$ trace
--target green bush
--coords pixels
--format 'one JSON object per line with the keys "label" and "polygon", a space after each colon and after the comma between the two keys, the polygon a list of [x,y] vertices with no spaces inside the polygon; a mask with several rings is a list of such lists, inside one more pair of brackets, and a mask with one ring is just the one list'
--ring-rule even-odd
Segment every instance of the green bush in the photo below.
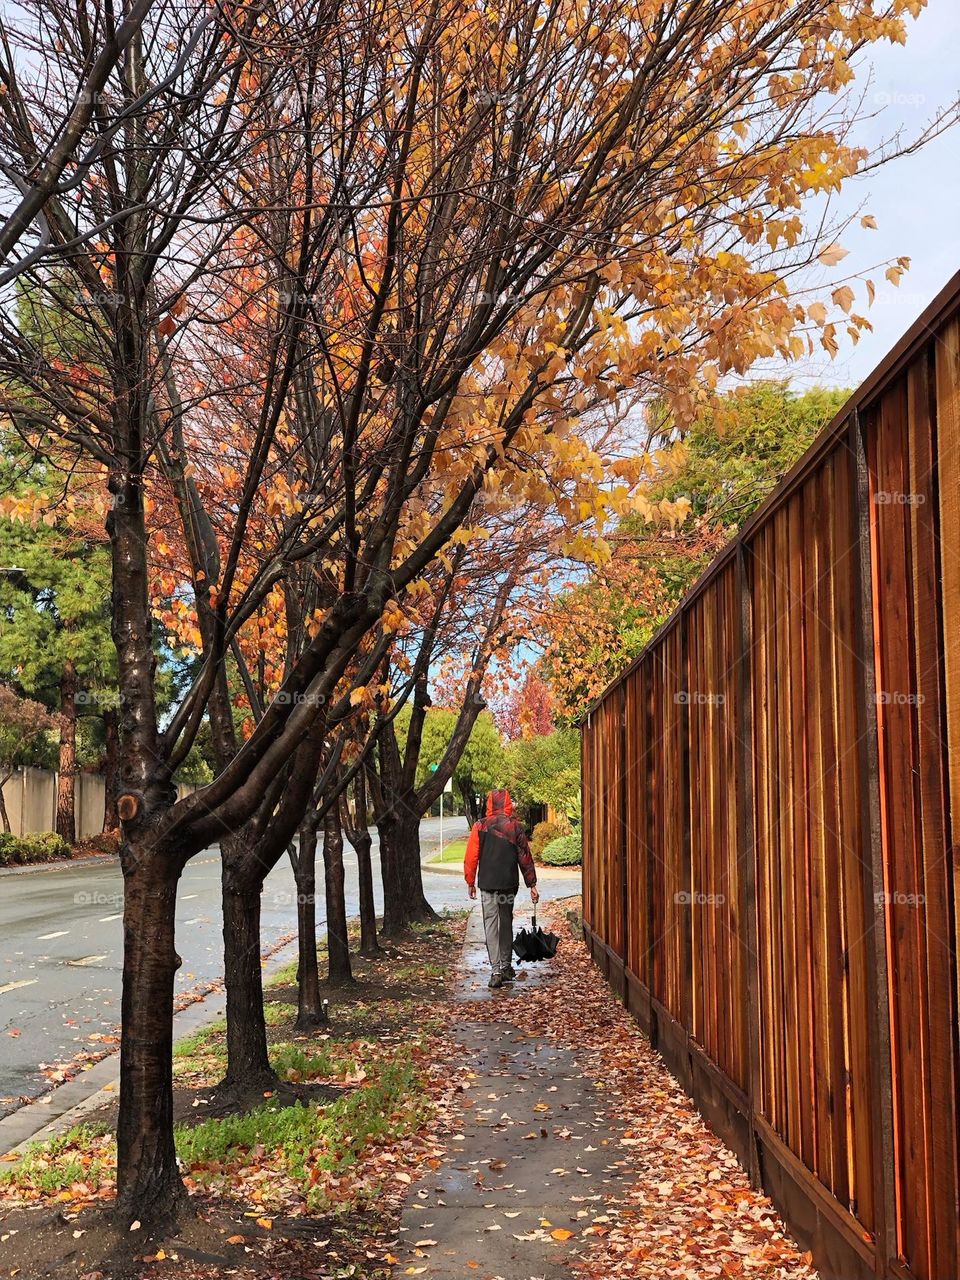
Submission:
{"label": "green bush", "polygon": [[532,832],[530,844],[534,857],[540,858],[547,845],[562,835],[567,834],[557,822],[543,821],[536,824]]}
{"label": "green bush", "polygon": [[70,857],[71,852],[69,844],[53,831],[22,836],[17,836],[10,833],[0,833],[0,865],[23,865]]}
{"label": "green bush", "polygon": [[581,836],[577,833],[559,837],[550,842],[543,851],[542,860],[546,865],[557,866],[571,866],[580,865],[582,858]]}

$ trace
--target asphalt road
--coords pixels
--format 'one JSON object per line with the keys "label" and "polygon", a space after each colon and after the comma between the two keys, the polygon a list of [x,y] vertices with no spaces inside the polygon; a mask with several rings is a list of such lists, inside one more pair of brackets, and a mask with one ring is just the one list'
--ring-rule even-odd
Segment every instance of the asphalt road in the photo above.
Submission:
{"label": "asphalt road", "polygon": [[[115,861],[32,869],[0,876],[0,1116],[47,1088],[54,1069],[79,1057],[112,1046],[120,1011],[122,951],[122,877]],[[177,919],[177,946],[183,962],[176,979],[177,995],[186,996],[223,979],[219,852],[212,848],[190,861],[179,884]],[[296,931],[296,905],[292,871],[284,860],[265,882],[262,905],[262,936],[265,951]],[[467,905],[462,879],[454,873],[424,871],[426,897],[438,908]],[[351,917],[359,911],[356,863],[347,844],[347,909]],[[438,819],[424,821],[420,838],[426,854],[439,843]],[[552,884],[543,879],[540,890],[545,897],[577,891],[568,879]],[[465,819],[444,819],[444,840],[465,834]],[[319,929],[325,924],[320,869],[317,911]],[[378,910],[381,905],[378,849],[373,851]]]}

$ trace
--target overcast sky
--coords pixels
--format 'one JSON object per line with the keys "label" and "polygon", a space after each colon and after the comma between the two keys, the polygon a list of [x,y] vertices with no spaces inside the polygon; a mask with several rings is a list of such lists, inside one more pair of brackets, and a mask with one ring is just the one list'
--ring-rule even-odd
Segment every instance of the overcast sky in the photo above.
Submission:
{"label": "overcast sky", "polygon": [[[841,242],[850,252],[841,267],[823,275],[830,280],[840,273],[859,272],[903,254],[912,258],[911,268],[896,289],[883,278],[883,267],[872,273],[877,289],[875,304],[866,314],[875,328],[855,347],[842,331],[839,354],[832,362],[827,356],[785,369],[798,387],[814,382],[852,387],[860,383],[960,267],[960,126],[953,127],[914,156],[901,158],[848,184],[831,205],[836,217],[863,209],[877,219],[878,231],[861,229],[858,221],[843,234]],[[902,127],[905,139],[915,137],[938,111],[960,95],[960,0],[929,0],[919,19],[908,24],[910,32],[906,46],[874,45],[867,54],[856,83],[866,85],[868,71],[872,74],[864,109],[877,115],[859,125],[855,140],[872,148]],[[865,310],[863,289],[858,287],[857,310]]]}

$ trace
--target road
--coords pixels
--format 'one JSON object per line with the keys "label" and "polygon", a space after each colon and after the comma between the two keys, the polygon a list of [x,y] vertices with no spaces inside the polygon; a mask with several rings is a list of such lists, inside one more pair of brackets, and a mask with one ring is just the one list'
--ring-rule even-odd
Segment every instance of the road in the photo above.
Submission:
{"label": "road", "polygon": [[[35,1096],[50,1084],[51,1069],[111,1046],[120,1015],[123,892],[121,874],[115,860],[29,869],[0,878],[0,1116],[14,1110],[24,1098]],[[175,980],[178,996],[185,997],[223,979],[219,852],[211,848],[189,862],[179,885],[177,912],[177,946],[183,962]],[[262,899],[262,934],[265,951],[296,932],[296,906],[292,872],[285,860],[267,878]],[[437,908],[466,904],[463,881],[454,873],[424,871],[426,897]],[[359,912],[356,863],[348,844],[345,849],[348,915]],[[421,827],[421,841],[425,854],[439,845],[438,819],[426,819]],[[544,897],[577,891],[568,879],[553,885],[544,879],[540,887]],[[464,818],[444,819],[444,840],[465,834]],[[378,849],[375,843],[373,854],[378,910],[382,907]],[[325,924],[321,871],[317,909],[319,929]]]}

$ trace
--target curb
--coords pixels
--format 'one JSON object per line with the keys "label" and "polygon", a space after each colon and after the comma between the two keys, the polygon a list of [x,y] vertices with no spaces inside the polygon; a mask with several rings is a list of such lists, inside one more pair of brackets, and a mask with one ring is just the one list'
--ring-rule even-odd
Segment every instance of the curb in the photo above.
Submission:
{"label": "curb", "polygon": [[[537,865],[537,881],[551,881],[578,880],[582,879],[582,872],[580,867],[549,867],[545,865]],[[421,870],[449,874],[463,875],[463,867],[461,863],[452,863],[442,864],[426,860],[421,863]]]}
{"label": "curb", "polygon": [[421,870],[436,872],[443,874],[448,874],[463,875],[463,868],[462,863],[442,863],[426,860],[421,863]]}
{"label": "curb", "polygon": [[74,868],[109,863],[119,866],[119,860],[115,854],[105,853],[76,859],[70,858],[56,859],[24,865],[8,866],[0,867],[0,877]]}

